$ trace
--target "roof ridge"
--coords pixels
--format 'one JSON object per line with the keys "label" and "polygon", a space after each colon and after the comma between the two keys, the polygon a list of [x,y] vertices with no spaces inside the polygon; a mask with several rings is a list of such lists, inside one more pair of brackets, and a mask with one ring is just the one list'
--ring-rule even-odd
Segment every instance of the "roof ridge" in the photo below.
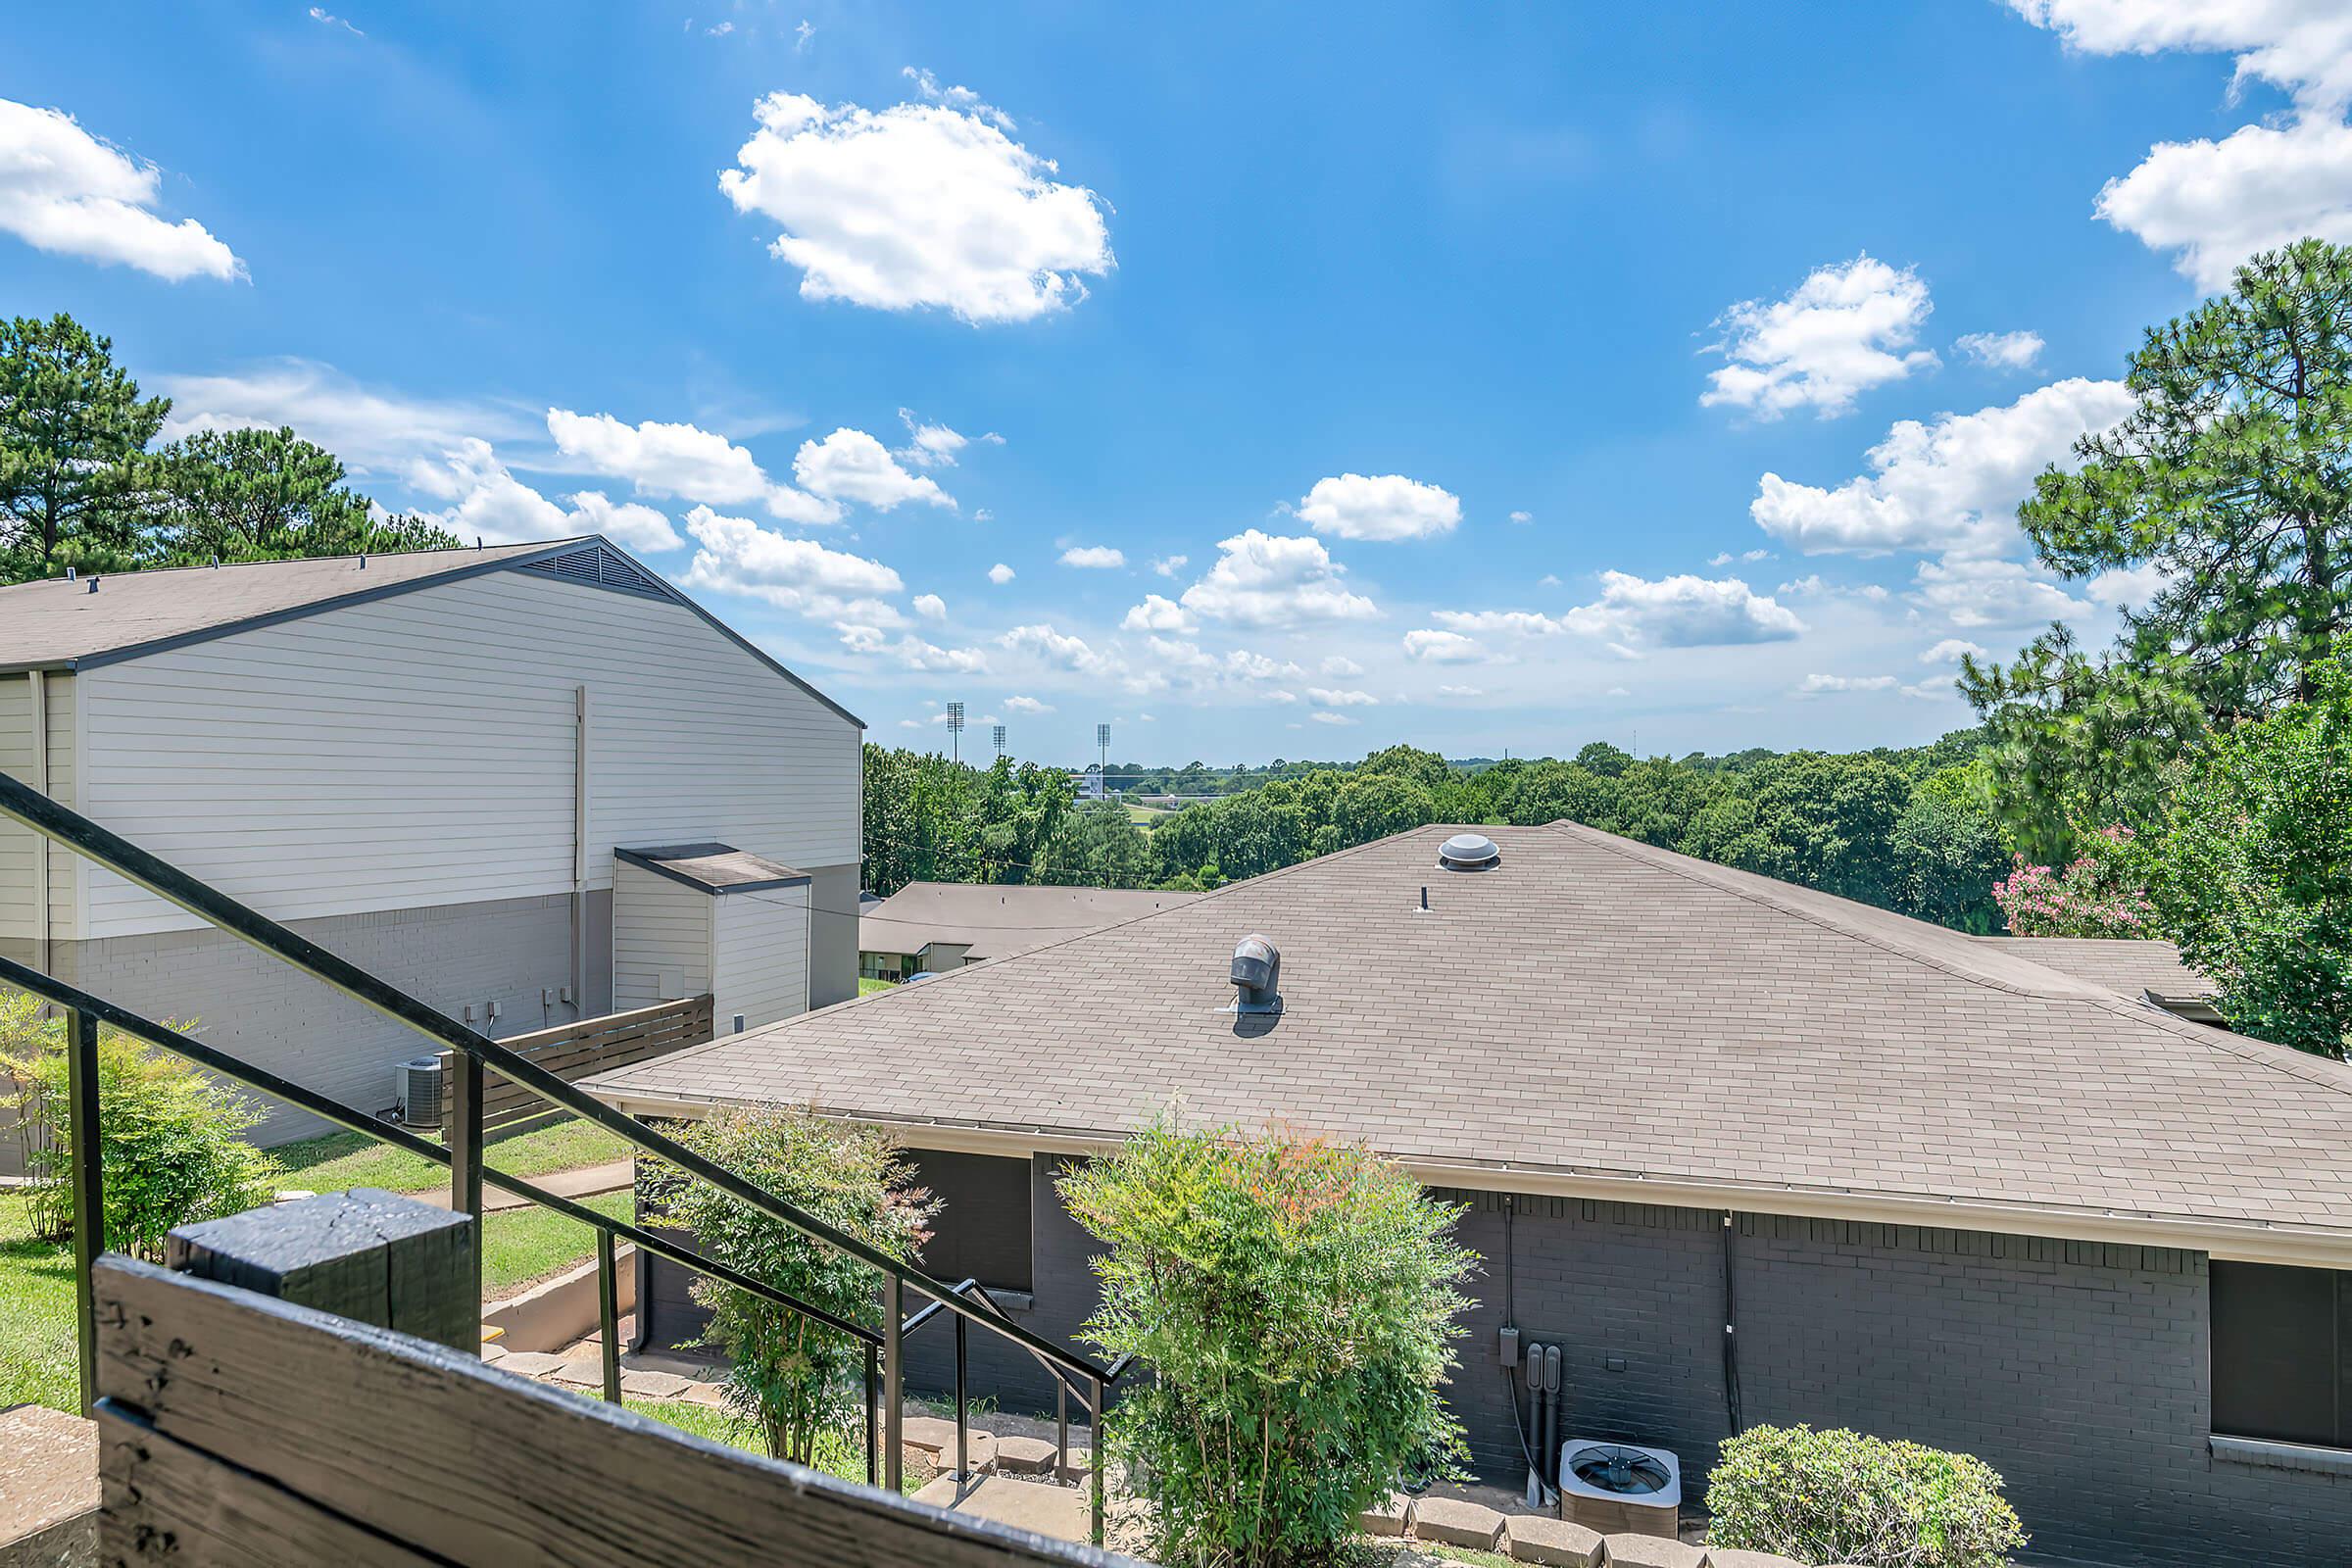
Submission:
{"label": "roof ridge", "polygon": [[[1965,981],[2008,994],[2053,1003],[2076,1003],[2098,1007],[2133,1022],[2157,1026],[2181,1038],[2255,1065],[2281,1071],[2316,1086],[2352,1097],[2352,1064],[2331,1063],[2342,1074],[2323,1068],[2315,1074],[2308,1065],[2327,1062],[2328,1058],[2177,1017],[2165,1009],[2132,1001],[2099,986],[2086,995],[2036,993],[1949,963],[1766,896],[1757,891],[1704,877],[1647,854],[1657,848],[1562,817],[1547,825],[1551,830],[1576,829],[1570,836],[1664,872],[1788,915],[1836,934]],[[2057,970],[2048,971],[2057,979],[2072,979]],[[2241,1049],[2231,1042],[2242,1042],[2255,1050]]]}

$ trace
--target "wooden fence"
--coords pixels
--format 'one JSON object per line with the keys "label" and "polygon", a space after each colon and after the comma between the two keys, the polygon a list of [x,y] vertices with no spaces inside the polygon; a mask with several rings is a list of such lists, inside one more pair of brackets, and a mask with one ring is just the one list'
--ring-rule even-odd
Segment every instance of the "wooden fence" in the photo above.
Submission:
{"label": "wooden fence", "polygon": [[[713,997],[708,993],[698,997],[580,1021],[503,1040],[500,1044],[531,1058],[534,1063],[569,1081],[612,1068],[628,1065],[714,1039]],[[484,1131],[510,1134],[525,1130],[520,1124],[561,1113],[535,1094],[490,1069],[484,1076]],[[448,1084],[452,1053],[441,1053],[443,1085]],[[446,1121],[446,1092],[436,1125]]]}
{"label": "wooden fence", "polygon": [[[1141,1567],[1124,1558],[921,1505],[896,1494],[726,1448],[612,1405],[497,1371],[461,1350],[246,1289],[109,1255],[94,1270],[103,1501],[100,1560],[270,1568],[424,1568],[428,1565],[599,1564],[599,1568],[1013,1568],[1033,1564]],[[264,1238],[265,1252],[301,1250]]]}

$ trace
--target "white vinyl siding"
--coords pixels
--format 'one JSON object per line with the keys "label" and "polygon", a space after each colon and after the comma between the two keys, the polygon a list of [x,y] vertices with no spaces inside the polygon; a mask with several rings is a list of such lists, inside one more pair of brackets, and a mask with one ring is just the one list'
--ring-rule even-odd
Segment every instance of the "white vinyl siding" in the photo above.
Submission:
{"label": "white vinyl siding", "polygon": [[[506,569],[106,665],[80,675],[89,813],[116,830],[280,920],[571,891],[577,686],[589,688],[587,856],[590,887],[612,886],[612,848],[717,840],[790,863],[838,864],[858,857],[861,737],[855,725],[678,605]],[[96,938],[185,928],[193,921],[107,873],[90,874],[87,935]]]}
{"label": "white vinyl siding", "polygon": [[702,994],[712,989],[713,899],[705,891],[622,861],[614,867],[612,981],[614,1011],[624,1011]]}
{"label": "white vinyl siding", "polygon": [[748,1030],[808,1010],[809,885],[723,895],[714,902],[714,1015],[719,1033],[732,1031],[734,1015],[742,1013]]}
{"label": "white vinyl siding", "polygon": [[[0,675],[0,771],[39,787],[36,772],[43,760],[33,731],[34,680],[46,680],[48,794],[63,805],[74,806],[75,679],[69,673],[51,671],[44,675]],[[38,883],[37,835],[12,821],[0,821],[0,937],[33,939],[41,935],[34,908]],[[74,909],[79,858],[71,850],[52,846],[48,856],[50,935],[58,941],[75,935]]]}

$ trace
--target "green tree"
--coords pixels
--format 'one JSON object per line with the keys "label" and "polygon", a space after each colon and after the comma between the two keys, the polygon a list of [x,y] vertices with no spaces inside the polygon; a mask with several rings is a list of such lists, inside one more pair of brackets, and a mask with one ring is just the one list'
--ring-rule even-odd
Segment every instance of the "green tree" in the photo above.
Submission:
{"label": "green tree", "polygon": [[1621,776],[1634,766],[1636,760],[1630,754],[1606,742],[1593,741],[1582,748],[1575,759],[1576,764],[1598,777],[1614,779]]}
{"label": "green tree", "polygon": [[215,557],[230,561],[254,561],[403,549],[458,547],[456,536],[414,518],[375,519],[368,500],[343,485],[346,470],[334,456],[285,429],[200,430],[168,447],[152,461],[148,487],[154,509],[147,553],[166,564],[188,564]]}
{"label": "green tree", "polygon": [[143,453],[171,410],[168,398],[142,399],[135,381],[113,361],[111,340],[95,336],[63,313],[46,320],[23,316],[0,325],[0,582],[44,576],[75,563],[116,570],[135,560],[141,537]]}
{"label": "green tree", "polygon": [[2056,627],[2006,666],[1965,660],[1960,684],[1993,734],[1998,804],[2021,850],[2053,860],[2066,853],[2070,820],[2138,824],[2156,808],[2163,766],[2210,723],[2232,723],[2314,694],[2314,671],[2352,618],[2352,249],[2308,239],[2253,259],[2237,270],[2230,292],[2147,334],[2126,376],[2136,406],[2118,425],[2078,442],[2079,469],[2045,471],[2019,515],[2044,565],[2072,578],[2122,569],[2152,570],[2159,586],[2127,619],[2117,647],[2093,659]]}
{"label": "green tree", "polygon": [[2352,1038],[2352,676],[2338,660],[2312,672],[2312,699],[2214,736],[2181,764],[2162,822],[2135,842],[2161,922],[2190,966],[2217,984],[2216,1004],[2236,1031],[2324,1055],[2342,1058]]}
{"label": "green tree", "polygon": [[1892,863],[1888,884],[1891,906],[1906,914],[1980,935],[1997,930],[2001,914],[1992,888],[2009,868],[2010,858],[1976,767],[1955,765],[1943,768],[1919,782],[1892,829],[1888,846]]}
{"label": "green tree", "polygon": [[1071,1215],[1105,1247],[1091,1264],[1102,1284],[1102,1302],[1080,1332],[1105,1357],[1134,1354],[1151,1372],[1112,1408],[1107,1437],[1151,1507],[1155,1562],[1240,1568],[1327,1561],[1353,1532],[1355,1514],[1386,1495],[1403,1472],[1449,1473],[1464,1454],[1459,1428],[1440,1396],[1454,1363],[1455,1315],[1467,1302],[1458,1288],[1477,1260],[1447,1235],[1461,1209],[1433,1200],[1406,1171],[1357,1146],[1230,1131],[1184,1131],[1160,1121],[1110,1153],[1063,1174],[1058,1187]]}
{"label": "green tree", "polygon": [[[687,1125],[676,1134],[687,1147],[891,1257],[911,1261],[925,1241],[938,1205],[916,1183],[913,1169],[889,1135],[798,1111],[763,1108],[723,1112]],[[864,1401],[862,1348],[857,1340],[734,1287],[698,1277],[691,1289],[712,1315],[706,1340],[731,1358],[725,1396],[730,1412],[760,1430],[772,1456],[809,1465],[820,1434],[857,1427]],[[705,1255],[850,1322],[879,1328],[879,1271],[662,1162],[641,1163],[638,1189],[657,1225],[691,1232]]]}

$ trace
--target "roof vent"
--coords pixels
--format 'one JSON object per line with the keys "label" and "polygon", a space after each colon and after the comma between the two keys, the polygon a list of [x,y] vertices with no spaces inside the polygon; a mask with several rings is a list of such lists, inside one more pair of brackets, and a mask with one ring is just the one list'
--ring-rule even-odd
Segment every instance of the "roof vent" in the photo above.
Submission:
{"label": "roof vent", "polygon": [[1438,859],[1442,868],[1453,871],[1482,871],[1494,868],[1499,862],[1499,850],[1492,839],[1482,834],[1464,833],[1449,838],[1441,848]]}
{"label": "roof vent", "polygon": [[1238,992],[1234,1010],[1238,1013],[1279,1014],[1284,1009],[1279,988],[1281,957],[1276,946],[1263,935],[1250,934],[1237,944],[1231,960],[1230,977]]}

